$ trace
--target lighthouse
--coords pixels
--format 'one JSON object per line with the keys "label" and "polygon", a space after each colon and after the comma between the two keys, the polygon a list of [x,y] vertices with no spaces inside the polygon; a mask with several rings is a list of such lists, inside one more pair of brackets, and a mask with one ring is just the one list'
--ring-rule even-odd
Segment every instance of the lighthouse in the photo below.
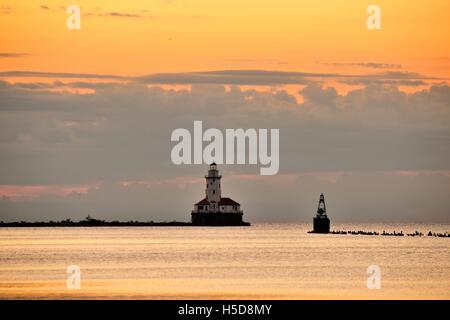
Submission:
{"label": "lighthouse", "polygon": [[243,221],[243,212],[240,207],[239,203],[230,198],[222,197],[221,190],[221,180],[222,176],[219,173],[216,163],[212,163],[209,167],[208,173],[205,177],[206,182],[205,197],[194,205],[194,209],[191,213],[192,224],[196,226],[247,226],[251,224]]}
{"label": "lighthouse", "polygon": [[206,191],[205,189],[206,199],[210,204],[210,209],[209,207],[210,212],[219,212],[219,207],[218,205],[221,199],[221,177],[217,168],[217,163],[212,163],[209,168],[208,173],[205,177],[206,181]]}
{"label": "lighthouse", "polygon": [[313,220],[313,233],[329,233],[330,231],[330,220],[327,215],[325,201],[323,193],[320,195],[319,202],[317,212],[317,213]]}

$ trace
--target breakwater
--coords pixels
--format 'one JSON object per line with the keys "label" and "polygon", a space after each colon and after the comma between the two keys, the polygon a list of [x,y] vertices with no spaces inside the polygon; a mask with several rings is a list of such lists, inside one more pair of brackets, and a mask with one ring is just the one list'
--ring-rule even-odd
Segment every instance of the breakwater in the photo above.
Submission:
{"label": "breakwater", "polygon": [[[416,231],[412,233],[408,233],[401,231],[396,231],[390,232],[382,231],[381,233],[376,231],[350,230],[334,230],[329,232],[329,234],[348,235],[358,235],[381,236],[397,236],[426,237],[450,237],[450,233],[446,232],[442,233],[438,233],[430,231],[427,233]],[[315,233],[312,231],[308,231],[308,233]]]}

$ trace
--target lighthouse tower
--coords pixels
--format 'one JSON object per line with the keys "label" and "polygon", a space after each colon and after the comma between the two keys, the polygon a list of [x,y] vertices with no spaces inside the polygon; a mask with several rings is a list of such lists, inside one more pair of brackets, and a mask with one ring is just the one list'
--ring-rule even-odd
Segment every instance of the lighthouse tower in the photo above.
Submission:
{"label": "lighthouse tower", "polygon": [[210,212],[219,212],[219,203],[221,199],[221,177],[218,172],[216,163],[212,163],[209,168],[208,173],[205,177],[206,181],[206,188],[205,192],[206,196],[206,200],[211,204],[209,208]]}
{"label": "lighthouse tower", "polygon": [[317,212],[317,213],[313,220],[313,233],[329,233],[330,231],[330,220],[327,215],[325,202],[323,192],[320,196],[319,201]]}

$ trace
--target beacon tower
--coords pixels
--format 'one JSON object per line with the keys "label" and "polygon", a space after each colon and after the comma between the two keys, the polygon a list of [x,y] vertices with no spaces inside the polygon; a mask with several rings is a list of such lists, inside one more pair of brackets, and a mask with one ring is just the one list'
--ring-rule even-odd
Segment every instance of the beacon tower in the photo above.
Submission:
{"label": "beacon tower", "polygon": [[330,231],[330,220],[327,215],[325,201],[323,193],[320,195],[319,202],[317,212],[317,213],[313,220],[313,233],[329,233]]}

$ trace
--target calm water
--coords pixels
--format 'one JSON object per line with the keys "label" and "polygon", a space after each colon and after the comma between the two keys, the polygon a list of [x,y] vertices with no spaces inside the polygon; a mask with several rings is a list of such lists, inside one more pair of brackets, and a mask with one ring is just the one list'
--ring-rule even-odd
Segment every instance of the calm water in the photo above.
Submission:
{"label": "calm water", "polygon": [[[336,298],[373,298],[377,299],[392,298],[450,298],[450,238],[329,235],[314,235],[305,233],[310,229],[310,225],[278,224],[261,224],[250,227],[224,228],[164,227],[40,228],[0,228],[0,298],[229,298],[279,298],[283,299]],[[333,225],[334,229],[385,231],[401,230],[405,231],[440,232],[450,231],[450,225]],[[81,269],[81,290],[68,290],[66,284],[66,268],[70,265],[78,265]],[[381,290],[367,290],[367,266],[376,264],[381,268]]]}

